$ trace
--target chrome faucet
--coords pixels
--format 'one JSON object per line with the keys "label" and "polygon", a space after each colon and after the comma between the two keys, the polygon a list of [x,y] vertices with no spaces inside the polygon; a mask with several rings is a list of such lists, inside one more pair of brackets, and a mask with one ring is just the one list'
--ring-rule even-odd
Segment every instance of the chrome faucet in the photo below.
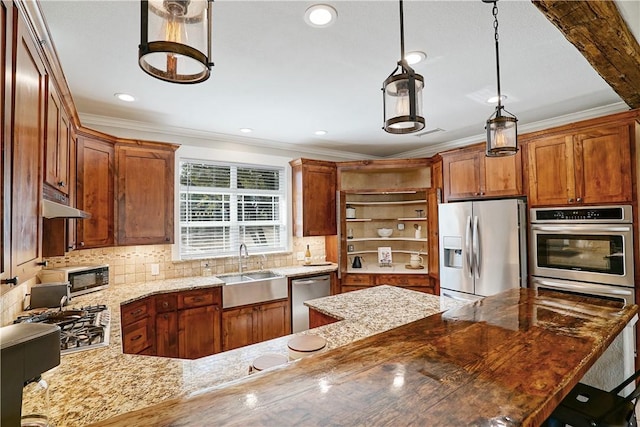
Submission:
{"label": "chrome faucet", "polygon": [[[242,274],[243,272],[243,259],[245,259],[249,258],[249,256],[247,248],[245,244],[246,243],[241,243],[239,249],[239,273]],[[244,257],[242,253],[244,247]]]}

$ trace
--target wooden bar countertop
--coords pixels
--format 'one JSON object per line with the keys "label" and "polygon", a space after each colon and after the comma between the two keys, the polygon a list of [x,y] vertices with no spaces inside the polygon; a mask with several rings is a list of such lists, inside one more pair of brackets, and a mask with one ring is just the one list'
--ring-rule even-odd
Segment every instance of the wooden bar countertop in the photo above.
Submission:
{"label": "wooden bar countertop", "polygon": [[527,289],[513,289],[468,305],[424,318],[324,353],[320,353],[186,398],[172,399],[150,407],[115,417],[97,424],[103,426],[161,425],[190,426],[217,425],[251,426],[328,425],[511,426],[539,426],[638,311],[637,305],[623,307],[622,303],[573,295]]}

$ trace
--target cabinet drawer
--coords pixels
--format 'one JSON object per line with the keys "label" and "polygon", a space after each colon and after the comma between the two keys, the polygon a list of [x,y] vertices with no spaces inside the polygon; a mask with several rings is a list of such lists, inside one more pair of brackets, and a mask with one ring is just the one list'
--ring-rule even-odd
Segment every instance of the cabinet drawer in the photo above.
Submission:
{"label": "cabinet drawer", "polygon": [[165,295],[157,295],[155,298],[155,305],[156,313],[160,313],[177,310],[178,305],[177,300],[177,294],[167,294]]}
{"label": "cabinet drawer", "polygon": [[142,319],[123,328],[123,334],[122,341],[124,353],[135,354],[151,346],[152,342],[152,332],[149,326],[149,319]]}
{"label": "cabinet drawer", "polygon": [[178,309],[198,307],[210,305],[221,304],[221,294],[219,289],[204,289],[206,290],[201,290],[178,293]]}
{"label": "cabinet drawer", "polygon": [[385,284],[395,286],[431,286],[429,277],[426,275],[400,274],[394,275],[382,275],[376,277],[376,284],[381,285]]}
{"label": "cabinet drawer", "polygon": [[342,280],[342,285],[353,285],[368,286],[373,285],[373,279],[371,275],[365,274],[346,274]]}
{"label": "cabinet drawer", "polygon": [[149,314],[149,302],[147,297],[144,300],[132,302],[121,307],[121,317],[123,326],[131,324],[135,322],[148,316]]}

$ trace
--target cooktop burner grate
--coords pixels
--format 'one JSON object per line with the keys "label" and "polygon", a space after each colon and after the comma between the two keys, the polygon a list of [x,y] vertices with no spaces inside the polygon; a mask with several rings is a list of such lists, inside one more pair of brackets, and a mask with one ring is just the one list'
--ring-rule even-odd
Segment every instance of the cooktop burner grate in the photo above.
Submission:
{"label": "cooktop burner grate", "polygon": [[61,354],[66,354],[74,352],[108,346],[109,342],[110,328],[110,311],[106,305],[95,305],[78,308],[74,308],[65,310],[48,310],[41,312],[37,312],[18,317],[13,323],[46,323],[55,324],[59,326],[61,330]]}

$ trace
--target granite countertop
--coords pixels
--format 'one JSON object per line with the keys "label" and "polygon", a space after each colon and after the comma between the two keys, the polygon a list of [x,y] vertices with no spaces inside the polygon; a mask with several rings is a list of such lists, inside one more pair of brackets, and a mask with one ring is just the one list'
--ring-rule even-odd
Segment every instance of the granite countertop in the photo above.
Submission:
{"label": "granite countertop", "polygon": [[[513,289],[442,313],[438,313],[343,346],[188,396],[181,396],[141,410],[121,415],[97,424],[101,426],[162,425],[200,426],[205,425],[382,425],[477,426],[539,426],[638,311],[638,307],[595,298],[529,289]],[[344,312],[345,320],[328,326],[356,323]]]}
{"label": "granite countertop", "polygon": [[[112,285],[109,289],[74,298],[72,306],[80,306],[100,303],[109,305],[111,312],[110,342],[108,347],[63,355],[59,366],[43,374],[43,378],[49,383],[51,403],[50,418],[57,427],[86,425],[163,402],[169,399],[188,399],[230,382],[247,377],[249,366],[256,357],[269,353],[288,355],[287,343],[293,335],[283,337],[195,360],[187,360],[124,354],[121,347],[120,304],[149,294],[202,287],[223,285],[214,277],[181,278],[133,285]],[[440,297],[388,286],[382,286],[352,293],[337,295],[336,299],[348,298],[352,301],[360,299],[357,309],[366,311],[366,305],[370,304],[372,310],[387,306],[386,320],[379,319],[377,323],[359,321],[357,313],[350,314],[346,306],[332,314],[345,320],[304,332],[318,334],[327,340],[327,350],[334,349],[413,320],[406,317],[407,305],[414,305],[414,316],[423,317],[440,311]],[[320,267],[286,267],[272,270],[291,277],[334,271],[336,265]],[[400,311],[395,304],[398,299],[405,301]],[[29,395],[24,395],[26,409],[30,404]],[[320,303],[327,312],[326,301]],[[262,372],[251,376],[263,375],[268,372]]]}

